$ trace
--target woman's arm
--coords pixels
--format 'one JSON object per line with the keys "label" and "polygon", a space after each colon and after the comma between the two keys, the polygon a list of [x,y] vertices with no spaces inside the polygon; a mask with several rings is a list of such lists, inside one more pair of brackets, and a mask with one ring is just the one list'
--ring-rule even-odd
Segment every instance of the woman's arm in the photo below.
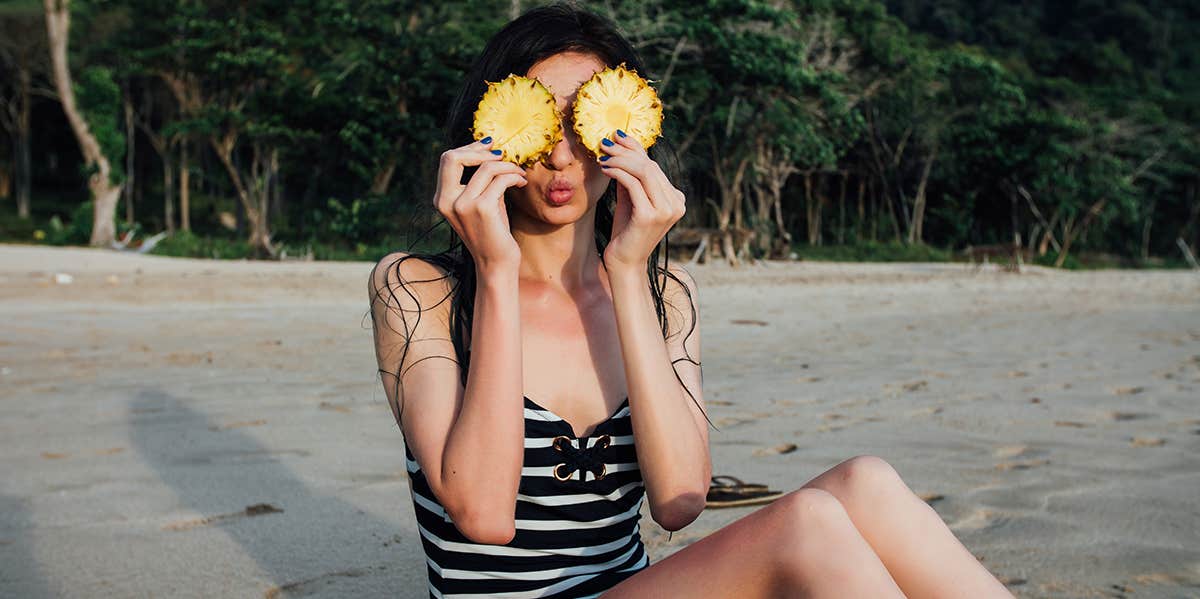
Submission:
{"label": "woman's arm", "polygon": [[[431,264],[412,256],[396,266],[402,251],[384,257],[372,271],[370,291],[376,355],[383,378],[383,384],[408,447],[423,471],[433,493],[464,536],[478,543],[507,544],[515,534],[515,506],[523,459],[524,418],[518,281],[515,269],[478,270],[471,344],[471,362],[464,390],[448,326],[450,303],[448,278]],[[397,375],[403,375],[403,396],[397,393]]]}
{"label": "woman's arm", "polygon": [[[671,265],[671,272],[687,285],[691,298],[678,283],[668,277],[664,293],[670,336],[664,341],[644,269],[614,267],[608,271],[628,387],[631,418],[638,458],[653,519],[668,531],[678,530],[692,522],[704,508],[711,477],[711,465],[705,416],[677,380],[673,366],[702,408],[700,367],[685,360],[701,361],[698,296],[694,280],[682,267]],[[696,306],[696,320],[692,316],[692,304]]]}

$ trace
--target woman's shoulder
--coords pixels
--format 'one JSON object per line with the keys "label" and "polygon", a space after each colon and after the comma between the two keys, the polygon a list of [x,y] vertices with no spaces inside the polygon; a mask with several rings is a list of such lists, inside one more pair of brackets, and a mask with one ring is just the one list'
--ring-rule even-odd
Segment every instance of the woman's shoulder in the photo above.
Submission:
{"label": "woman's shoulder", "polygon": [[398,250],[383,256],[374,266],[368,279],[369,292],[373,297],[383,292],[411,294],[423,304],[427,298],[436,301],[453,291],[455,275],[452,265],[449,261],[438,255],[412,253]]}
{"label": "woman's shoulder", "polygon": [[665,290],[667,295],[672,296],[679,296],[695,298],[698,291],[698,286],[694,277],[683,265],[677,262],[667,263],[666,271],[670,274],[664,277],[666,280]]}

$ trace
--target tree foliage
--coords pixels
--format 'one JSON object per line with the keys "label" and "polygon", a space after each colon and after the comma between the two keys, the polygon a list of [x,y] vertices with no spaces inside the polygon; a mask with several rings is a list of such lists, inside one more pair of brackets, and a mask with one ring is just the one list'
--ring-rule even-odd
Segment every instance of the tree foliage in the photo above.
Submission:
{"label": "tree foliage", "polygon": [[[1063,264],[1069,252],[1082,248],[1142,259],[1175,254],[1177,237],[1196,250],[1200,240],[1200,132],[1200,42],[1193,36],[1200,14],[1187,0],[1069,0],[1065,1],[763,0],[613,0],[590,6],[615,21],[641,53],[666,107],[665,138],[682,156],[678,177],[693,207],[684,226],[716,229],[727,258],[785,255],[800,244],[887,242],[945,247],[1018,242],[1039,256]],[[401,242],[413,223],[395,216],[426,207],[448,107],[470,62],[488,37],[510,17],[513,3],[465,0],[431,3],[408,0],[261,0],[254,2],[170,0],[77,0],[79,93],[109,152],[121,153],[120,100],[133,101],[146,126],[194,148],[207,193],[232,199],[251,245],[270,255],[278,246],[328,243],[378,253]],[[142,156],[138,169],[166,169]]]}

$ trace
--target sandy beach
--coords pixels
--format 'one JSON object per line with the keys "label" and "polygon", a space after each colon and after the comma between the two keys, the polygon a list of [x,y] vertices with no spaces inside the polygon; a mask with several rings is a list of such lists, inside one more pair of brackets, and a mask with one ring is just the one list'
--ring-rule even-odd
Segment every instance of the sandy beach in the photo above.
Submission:
{"label": "sandy beach", "polygon": [[[377,381],[365,292],[370,263],[204,261],[85,249],[2,245],[0,257],[0,598],[83,597],[425,597],[425,566],[404,471],[403,441]],[[691,267],[699,285],[705,396],[716,430],[710,431],[714,471],[790,491],[844,459],[865,453],[883,457],[933,506],[969,549],[1019,597],[1200,597],[1200,273],[1185,271],[1060,271],[1030,267],[1020,274],[953,264],[863,264],[776,262],[733,269],[723,263]],[[710,509],[671,539],[646,514],[641,528],[653,563],[757,508]]]}

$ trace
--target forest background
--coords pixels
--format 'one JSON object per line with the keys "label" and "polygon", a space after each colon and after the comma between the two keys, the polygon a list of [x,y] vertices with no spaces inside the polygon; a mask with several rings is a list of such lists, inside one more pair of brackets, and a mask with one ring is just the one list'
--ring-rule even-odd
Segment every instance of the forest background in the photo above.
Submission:
{"label": "forest background", "polygon": [[[586,4],[616,22],[640,52],[667,111],[664,136],[681,157],[675,181],[687,192],[691,209],[667,240],[695,231],[710,232],[715,253],[732,262],[758,258],[954,260],[970,247],[1017,247],[1030,261],[1057,266],[1180,266],[1200,245],[1200,7],[1188,0],[957,0],[611,1]],[[469,64],[491,34],[534,2],[355,0],[0,0],[0,215],[0,241],[135,247],[153,238],[153,253],[221,258],[255,257],[374,260],[395,249],[442,250],[450,232],[429,206],[447,109]]]}

